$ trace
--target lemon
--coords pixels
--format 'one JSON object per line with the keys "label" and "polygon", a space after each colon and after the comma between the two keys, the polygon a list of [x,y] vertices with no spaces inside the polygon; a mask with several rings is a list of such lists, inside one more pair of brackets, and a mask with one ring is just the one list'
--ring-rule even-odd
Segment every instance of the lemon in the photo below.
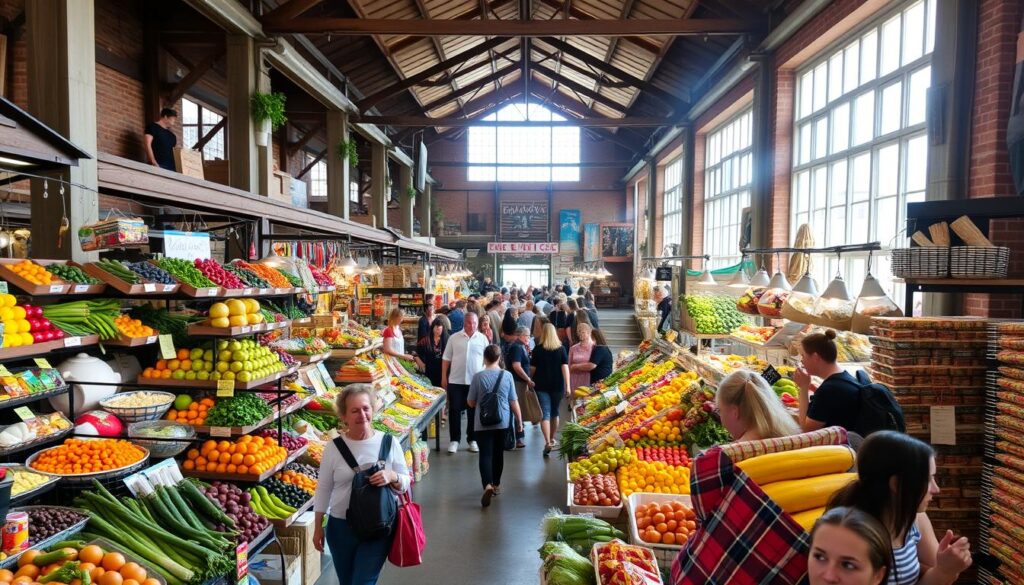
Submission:
{"label": "lemon", "polygon": [[211,319],[215,319],[227,317],[231,314],[228,305],[222,302],[217,302],[210,306],[209,312],[209,316]]}
{"label": "lemon", "polygon": [[210,325],[213,327],[222,328],[226,328],[231,325],[230,321],[228,317],[221,317],[217,318],[210,319]]}
{"label": "lemon", "polygon": [[20,345],[26,346],[28,345],[32,345],[34,342],[33,336],[29,333],[25,332],[19,333],[20,341]]}
{"label": "lemon", "polygon": [[232,316],[228,318],[231,327],[239,327],[247,325],[248,321],[246,316],[243,312],[242,314],[232,314]]}
{"label": "lemon", "polygon": [[21,345],[20,334],[8,334],[3,335],[4,347],[17,347]]}
{"label": "lemon", "polygon": [[19,306],[12,307],[13,318],[17,320],[22,320],[26,318],[26,312],[24,308]]}
{"label": "lemon", "polygon": [[18,333],[25,334],[30,332],[31,328],[30,323],[26,320],[18,321]]}
{"label": "lemon", "polygon": [[262,320],[262,315],[259,313],[250,313],[245,316],[247,320],[247,323],[251,325],[260,323]]}
{"label": "lemon", "polygon": [[0,295],[0,307],[7,308],[15,306],[17,301],[15,296],[10,294],[4,294]]}
{"label": "lemon", "polygon": [[251,314],[252,313],[258,313],[260,310],[260,305],[258,301],[254,299],[250,298],[246,298],[242,300],[246,306],[246,312]]}
{"label": "lemon", "polygon": [[246,305],[241,300],[237,299],[229,299],[226,303],[230,316],[237,316],[246,314]]}

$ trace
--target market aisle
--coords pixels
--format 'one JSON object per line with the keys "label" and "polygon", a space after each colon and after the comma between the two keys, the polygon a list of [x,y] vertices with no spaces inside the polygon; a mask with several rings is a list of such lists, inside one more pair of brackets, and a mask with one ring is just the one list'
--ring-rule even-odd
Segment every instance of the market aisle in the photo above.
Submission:
{"label": "market aisle", "polygon": [[[416,501],[421,505],[428,542],[424,565],[401,570],[387,563],[379,583],[383,585],[414,583],[501,583],[505,585],[536,585],[539,562],[536,551],[542,543],[539,522],[550,507],[565,507],[565,463],[554,456],[544,460],[541,453],[543,441],[539,427],[527,426],[528,447],[522,451],[506,452],[502,496],[495,497],[488,509],[481,509],[477,455],[462,450],[454,456],[431,451],[429,474],[415,491]],[[316,585],[337,585],[335,574],[325,558],[323,573]]]}

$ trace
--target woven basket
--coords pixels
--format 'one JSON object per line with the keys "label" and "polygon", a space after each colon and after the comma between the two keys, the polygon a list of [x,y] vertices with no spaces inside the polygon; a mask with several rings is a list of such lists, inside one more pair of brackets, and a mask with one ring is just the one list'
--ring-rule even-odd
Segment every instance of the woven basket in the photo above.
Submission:
{"label": "woven basket", "polygon": [[133,392],[116,394],[105,400],[100,402],[100,407],[120,418],[122,422],[129,423],[148,421],[159,419],[170,409],[174,402],[175,398],[174,394],[166,392],[145,391],[145,393],[150,395],[157,394],[164,395],[168,400],[164,403],[150,406],[140,407],[121,407],[112,405],[111,402],[116,399],[120,399],[127,395],[141,393],[139,392]]}
{"label": "woven basket", "polygon": [[954,278],[975,279],[988,279],[1003,278],[1007,276],[1010,251],[1008,247],[954,246],[950,250],[950,272]]}
{"label": "woven basket", "polygon": [[949,273],[950,247],[913,247],[892,250],[892,267],[893,275],[900,278],[947,278]]}

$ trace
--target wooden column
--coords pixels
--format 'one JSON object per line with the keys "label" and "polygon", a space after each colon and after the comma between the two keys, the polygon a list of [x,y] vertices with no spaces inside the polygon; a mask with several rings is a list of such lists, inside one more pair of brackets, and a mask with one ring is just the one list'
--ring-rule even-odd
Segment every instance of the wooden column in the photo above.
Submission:
{"label": "wooden column", "polygon": [[648,162],[647,168],[646,197],[647,231],[645,235],[646,241],[647,256],[657,257],[661,255],[662,250],[655,250],[656,238],[656,220],[657,176],[658,168],[655,160],[652,157]]}
{"label": "wooden column", "polygon": [[327,147],[326,163],[327,167],[327,205],[328,213],[349,220],[350,165],[348,160],[339,156],[337,152],[340,142],[351,140],[348,123],[348,117],[345,112],[338,110],[328,110],[326,127]]}
{"label": "wooden column", "polygon": [[[255,193],[265,196],[270,195],[273,178],[273,143],[274,133],[272,130],[265,146],[260,146],[253,142],[255,147],[258,172],[258,184]],[[261,93],[272,93],[271,83],[268,69],[264,66],[262,56],[257,49],[256,74],[256,90]],[[246,117],[251,119],[251,115]]]}
{"label": "wooden column", "polygon": [[433,201],[432,186],[428,181],[425,186],[424,192],[417,197],[417,204],[420,221],[420,230],[419,235],[422,237],[431,237],[432,233],[432,208]]}
{"label": "wooden column", "polygon": [[[755,75],[755,84],[753,104],[751,213],[752,224],[750,245],[755,248],[763,248],[770,247],[769,234],[770,216],[772,204],[774,159],[771,144],[773,109],[772,98],[774,94],[774,60],[770,54],[756,56],[760,64]],[[765,265],[771,265],[772,258],[763,258]],[[754,263],[758,263],[758,258],[753,258]]]}
{"label": "wooden column", "polygon": [[387,226],[388,180],[386,145],[375,143],[372,146],[371,173],[371,201],[370,212],[375,218],[375,227],[382,228]]}
{"label": "wooden column", "polygon": [[[91,153],[97,153],[94,0],[26,0],[26,13],[28,52],[28,93],[31,113],[85,151]],[[86,188],[65,186],[62,199],[60,183],[35,179],[31,183],[31,199],[32,257],[83,260],[94,260],[97,254],[82,252],[77,242],[77,232],[82,225],[95,222],[98,216],[97,173],[96,158],[79,160],[79,166],[52,175]],[[69,227],[58,247],[58,229],[64,216],[69,219]]]}
{"label": "wooden column", "polygon": [[415,196],[409,196],[408,190],[412,187],[412,170],[410,166],[401,165],[399,171],[399,189],[398,187],[400,206],[400,227],[404,235],[408,237],[413,237],[413,209],[415,200]]}
{"label": "wooden column", "polygon": [[255,141],[255,125],[251,117],[250,99],[257,86],[256,51],[253,39],[246,35],[228,34],[227,39],[227,94],[228,111],[227,134],[227,157],[229,161],[229,186],[256,193],[259,188],[259,166]]}

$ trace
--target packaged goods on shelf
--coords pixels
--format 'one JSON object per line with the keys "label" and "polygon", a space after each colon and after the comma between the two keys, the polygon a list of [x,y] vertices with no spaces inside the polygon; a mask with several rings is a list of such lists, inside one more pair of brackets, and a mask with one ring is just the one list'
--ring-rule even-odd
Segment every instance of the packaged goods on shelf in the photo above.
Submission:
{"label": "packaged goods on shelf", "polygon": [[[721,295],[703,294],[689,295],[683,295],[682,301],[686,308],[686,318],[684,322],[684,328],[693,333],[717,335],[729,333],[741,325],[747,322],[744,316],[737,310],[735,300],[731,297]],[[692,323],[692,328],[686,326]]]}
{"label": "packaged goods on shelf", "polygon": [[593,547],[590,554],[597,576],[597,585],[659,585],[663,583],[656,558],[653,551],[646,547],[626,544],[620,540],[613,540],[606,543],[600,543]]}
{"label": "packaged goods on shelf", "polygon": [[119,217],[91,224],[83,225],[78,231],[79,242],[83,251],[92,251],[110,248],[148,243],[148,227],[141,218],[131,218]]}
{"label": "packaged goods on shelf", "polygon": [[72,423],[59,412],[44,414],[33,414],[32,418],[0,428],[0,451],[36,442],[42,439],[60,434],[71,429]]}
{"label": "packaged goods on shelf", "polygon": [[749,287],[744,292],[736,301],[736,307],[739,312],[752,315],[758,315],[758,303],[762,295],[767,291],[767,287]]}

